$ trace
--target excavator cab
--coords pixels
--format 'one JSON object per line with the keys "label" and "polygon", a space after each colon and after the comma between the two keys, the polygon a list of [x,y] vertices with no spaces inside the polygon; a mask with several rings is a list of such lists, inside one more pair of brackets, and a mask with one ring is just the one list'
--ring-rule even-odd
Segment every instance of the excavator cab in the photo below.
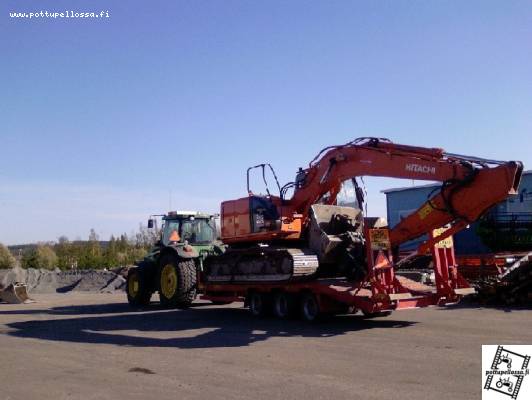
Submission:
{"label": "excavator cab", "polygon": [[276,206],[270,197],[256,196],[249,196],[250,222],[251,232],[255,233],[279,229],[280,223],[280,216]]}
{"label": "excavator cab", "polygon": [[[263,238],[269,240],[272,235],[281,237],[285,239],[298,239],[301,231],[301,215],[296,213],[289,216],[283,215],[283,201],[281,197],[281,188],[271,164],[260,164],[247,169],[247,185],[248,197],[222,202],[221,207],[221,238],[227,243],[234,241],[239,241],[244,237],[253,237],[254,241],[259,241]],[[250,187],[250,171],[260,168],[266,194],[255,194]],[[266,177],[267,166],[276,183],[279,192],[279,196],[271,195]]]}

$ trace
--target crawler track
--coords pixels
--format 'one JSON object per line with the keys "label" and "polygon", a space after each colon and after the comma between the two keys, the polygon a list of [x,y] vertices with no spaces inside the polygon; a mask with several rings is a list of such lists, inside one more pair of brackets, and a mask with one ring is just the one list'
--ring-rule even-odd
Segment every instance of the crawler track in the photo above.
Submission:
{"label": "crawler track", "polygon": [[233,283],[266,282],[278,282],[299,281],[315,277],[319,264],[317,256],[309,250],[296,248],[268,247],[257,247],[242,249],[230,249],[222,255],[208,257],[205,262],[205,281],[215,283],[229,282]]}

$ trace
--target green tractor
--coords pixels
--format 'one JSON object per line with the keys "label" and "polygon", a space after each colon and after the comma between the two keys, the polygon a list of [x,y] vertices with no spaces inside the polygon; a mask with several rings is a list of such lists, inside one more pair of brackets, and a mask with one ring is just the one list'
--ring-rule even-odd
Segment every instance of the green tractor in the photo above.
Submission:
{"label": "green tractor", "polygon": [[[128,271],[126,290],[129,304],[134,307],[141,307],[149,304],[153,293],[158,292],[161,304],[168,307],[179,307],[183,308],[189,306],[196,297],[199,281],[203,268],[203,261],[208,255],[221,254],[224,250],[222,243],[217,240],[217,230],[214,215],[204,214],[196,212],[179,212],[173,211],[161,216],[163,221],[160,238],[144,259]],[[153,229],[157,222],[151,217],[148,222],[148,227]]]}

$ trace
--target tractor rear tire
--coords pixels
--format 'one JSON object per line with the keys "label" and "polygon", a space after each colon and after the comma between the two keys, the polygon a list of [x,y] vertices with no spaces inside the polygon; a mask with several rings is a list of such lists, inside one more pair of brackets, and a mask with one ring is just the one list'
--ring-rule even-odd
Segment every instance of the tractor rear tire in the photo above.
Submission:
{"label": "tractor rear tire", "polygon": [[196,297],[197,291],[197,271],[194,259],[181,259],[174,255],[170,254],[162,255],[159,269],[158,280],[159,293],[160,301],[163,306],[185,308],[189,306]]}
{"label": "tractor rear tire", "polygon": [[143,307],[149,305],[152,296],[152,292],[148,288],[148,283],[144,271],[138,267],[132,268],[128,271],[126,284],[126,288],[128,303],[133,307]]}

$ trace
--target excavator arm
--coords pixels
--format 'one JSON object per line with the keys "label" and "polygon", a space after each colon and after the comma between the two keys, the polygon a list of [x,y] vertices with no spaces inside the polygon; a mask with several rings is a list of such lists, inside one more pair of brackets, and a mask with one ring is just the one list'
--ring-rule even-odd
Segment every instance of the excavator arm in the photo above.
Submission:
{"label": "excavator arm", "polygon": [[[440,189],[417,210],[398,223],[390,232],[390,241],[395,245],[415,238],[445,225],[450,224],[457,227],[456,231],[479,218],[494,205],[506,199],[509,195],[517,193],[517,187],[519,183],[522,167],[520,163],[509,162],[492,168],[487,167],[478,169],[465,179],[444,181]],[[452,231],[439,237],[440,240],[456,232]]]}
{"label": "excavator arm", "polygon": [[334,202],[342,184],[346,180],[361,176],[378,176],[443,182],[439,190],[416,211],[405,218],[390,231],[390,241],[394,246],[428,233],[447,224],[461,223],[461,227],[477,219],[488,209],[516,192],[523,168],[521,163],[513,161],[505,162],[451,154],[437,148],[427,148],[394,144],[385,139],[361,138],[345,145],[326,148],[309,164],[309,168],[300,172],[293,197],[285,202],[293,211],[303,215],[303,224],[307,221],[310,207],[328,193],[330,203]]}

